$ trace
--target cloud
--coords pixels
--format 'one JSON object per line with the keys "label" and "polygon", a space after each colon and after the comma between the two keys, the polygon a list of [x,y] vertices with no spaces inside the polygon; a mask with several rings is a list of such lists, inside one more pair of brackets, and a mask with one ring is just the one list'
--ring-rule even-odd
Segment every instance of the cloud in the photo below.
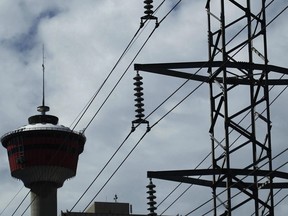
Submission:
{"label": "cloud", "polygon": [[[1,119],[0,130],[2,134],[26,124],[29,116],[36,114],[36,107],[42,103],[42,43],[45,47],[46,104],[51,108],[50,114],[57,115],[63,125],[70,126],[77,116],[100,86],[140,26],[140,17],[144,15],[143,3],[136,1],[115,1],[111,0],[59,1],[13,1],[3,0],[0,4],[0,28],[1,102],[0,111]],[[98,201],[112,201],[116,193],[120,202],[131,202],[134,213],[146,213],[146,186],[148,182],[146,175],[147,170],[192,169],[211,151],[209,132],[210,116],[209,92],[208,85],[204,85],[152,128],[96,199]],[[67,181],[58,192],[58,211],[70,209],[88,186],[131,130],[131,121],[135,119],[134,104],[133,78],[135,74],[133,63],[111,96],[86,131],[87,141],[83,154],[80,155],[77,176]],[[159,26],[137,58],[136,63],[174,62],[181,61],[202,61],[208,59],[207,44],[207,27],[205,1],[183,1]],[[150,115],[148,115],[185,81],[175,78],[140,72],[143,77],[145,113],[151,125],[155,123],[200,83],[190,81],[166,103]],[[114,85],[126,70],[139,49],[154,27],[154,22],[150,21],[149,25],[143,29],[127,53],[121,61],[79,124],[75,129],[80,130],[86,126],[102,104]],[[141,125],[129,138],[121,150],[74,210],[82,210],[98,191],[145,132],[147,125]],[[286,55],[287,27],[286,18],[284,14],[269,26],[269,56],[271,63],[287,67]],[[271,108],[272,113],[274,154],[280,152],[286,145],[286,129],[285,93]],[[185,214],[212,197],[210,189],[194,186],[165,214]],[[3,147],[0,152],[1,164],[0,211],[22,186],[21,182],[10,177],[6,151]],[[178,183],[155,180],[158,204]],[[28,190],[24,189],[5,211],[5,215],[12,214]],[[168,1],[156,13],[160,21],[176,1]],[[235,98],[230,109],[235,110],[246,101]],[[277,2],[268,12],[269,17],[273,17],[275,8],[280,9],[282,4]],[[184,185],[168,200],[172,202],[188,185]],[[28,198],[17,213],[21,214],[30,203]],[[274,162],[280,166],[286,160],[284,155]],[[160,213],[170,204],[166,201],[156,212]],[[200,168],[207,168],[211,163],[210,156]],[[211,202],[201,210],[202,214],[212,207]],[[276,96],[281,88],[275,88],[271,93],[272,97]],[[277,211],[288,210],[282,205]],[[160,3],[154,0],[154,8]],[[231,9],[229,16],[234,15]],[[188,72],[196,73],[194,69]],[[198,73],[207,73],[202,70]]]}

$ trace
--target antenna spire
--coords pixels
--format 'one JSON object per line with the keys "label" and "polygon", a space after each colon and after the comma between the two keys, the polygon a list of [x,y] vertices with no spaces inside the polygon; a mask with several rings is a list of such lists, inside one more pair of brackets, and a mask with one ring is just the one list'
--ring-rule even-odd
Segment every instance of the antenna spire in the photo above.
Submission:
{"label": "antenna spire", "polygon": [[41,112],[42,115],[44,115],[51,109],[47,106],[45,106],[45,54],[44,45],[43,43],[42,50],[42,78],[42,105],[37,107],[37,111]]}

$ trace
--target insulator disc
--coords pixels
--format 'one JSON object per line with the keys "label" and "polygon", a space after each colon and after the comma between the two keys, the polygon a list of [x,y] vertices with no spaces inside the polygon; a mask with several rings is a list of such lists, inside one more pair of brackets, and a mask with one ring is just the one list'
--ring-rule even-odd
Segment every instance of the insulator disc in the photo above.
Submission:
{"label": "insulator disc", "polygon": [[137,108],[135,111],[139,113],[145,112],[144,111],[144,110],[141,105],[141,108],[140,106],[138,107],[135,105]]}
{"label": "insulator disc", "polygon": [[137,86],[133,89],[136,91],[142,91],[143,89],[144,88],[140,86]]}
{"label": "insulator disc", "polygon": [[156,187],[153,183],[150,183],[150,184],[145,187],[147,188],[152,189]]}
{"label": "insulator disc", "polygon": [[[135,117],[140,118],[142,118],[146,115],[141,112],[138,112],[139,113],[135,114]],[[137,112],[137,110],[135,111]]]}
{"label": "insulator disc", "polygon": [[137,108],[139,109],[134,110],[140,114],[137,114],[137,115],[141,114],[144,115],[142,112],[145,110],[142,108]]}
{"label": "insulator disc", "polygon": [[133,79],[137,81],[139,81],[143,79],[143,77],[138,74],[133,78]]}
{"label": "insulator disc", "polygon": [[138,98],[134,99],[134,101],[139,102],[145,101],[144,100],[144,98],[140,97],[136,97]]}
{"label": "insulator disc", "polygon": [[138,113],[135,115],[140,115],[143,116],[141,115],[145,116],[143,113],[144,109],[140,108],[139,108],[134,111]]}
{"label": "insulator disc", "polygon": [[143,12],[148,15],[154,14],[153,13],[153,11],[151,10],[147,10]]}
{"label": "insulator disc", "polygon": [[134,82],[134,85],[138,86],[143,85],[143,82],[139,80],[138,80]]}
{"label": "insulator disc", "polygon": [[144,95],[142,92],[137,92],[133,94],[135,95],[133,96],[140,97]]}
{"label": "insulator disc", "polygon": [[150,207],[154,207],[155,204],[156,206],[157,202],[153,200],[149,201],[147,203]]}
{"label": "insulator disc", "polygon": [[156,196],[155,196],[151,194],[151,195],[146,198],[152,200],[156,199]]}
{"label": "insulator disc", "polygon": [[151,188],[150,189],[150,190],[145,193],[152,194],[157,192]]}
{"label": "insulator disc", "polygon": [[153,5],[145,5],[144,8],[148,10],[151,10],[153,7]]}
{"label": "insulator disc", "polygon": [[136,81],[134,84],[136,89],[138,87],[144,88],[140,86],[144,85],[143,84],[143,82],[139,81],[138,80],[136,84]]}
{"label": "insulator disc", "polygon": [[[134,105],[138,108],[141,108],[145,105],[143,103],[139,102],[138,103]],[[141,110],[138,110],[137,108],[137,112],[143,112],[144,110],[145,109]]]}
{"label": "insulator disc", "polygon": [[136,118],[140,119],[144,117],[145,117],[145,115],[141,113],[135,115]]}
{"label": "insulator disc", "polygon": [[158,208],[154,207],[150,207],[148,208],[147,209],[147,210],[152,211],[156,210]]}
{"label": "insulator disc", "polygon": [[153,3],[153,0],[144,0],[144,1],[145,4],[149,4]]}

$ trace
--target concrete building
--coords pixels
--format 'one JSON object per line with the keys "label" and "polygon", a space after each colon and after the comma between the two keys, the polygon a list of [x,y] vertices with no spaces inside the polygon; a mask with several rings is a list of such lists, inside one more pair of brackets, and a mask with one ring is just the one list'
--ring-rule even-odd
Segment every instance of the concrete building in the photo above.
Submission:
{"label": "concrete building", "polygon": [[65,214],[65,212],[61,212],[61,216],[143,216],[146,214],[133,214],[132,211],[132,205],[128,204],[130,203],[109,202],[94,202],[87,210],[87,211],[83,213],[77,212],[68,212],[67,210]]}

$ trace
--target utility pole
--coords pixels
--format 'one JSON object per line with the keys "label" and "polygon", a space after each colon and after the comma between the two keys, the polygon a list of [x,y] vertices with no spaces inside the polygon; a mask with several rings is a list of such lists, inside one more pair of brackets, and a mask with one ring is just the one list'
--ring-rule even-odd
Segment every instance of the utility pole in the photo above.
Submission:
{"label": "utility pole", "polygon": [[[135,70],[177,77],[207,83],[209,87],[211,111],[210,112],[211,120],[209,132],[211,138],[212,164],[211,168],[207,169],[180,170],[168,171],[151,171],[147,173],[148,178],[162,179],[210,187],[213,194],[213,216],[224,215],[231,216],[248,209],[255,216],[265,215],[274,216],[274,189],[288,188],[288,173],[281,172],[273,169],[272,163],[273,157],[272,151],[271,130],[269,87],[276,85],[288,85],[288,79],[275,79],[273,75],[288,74],[288,68],[270,65],[268,59],[267,38],[266,29],[267,25],[266,14],[267,1],[263,0],[254,1],[250,0],[243,1],[235,0],[207,0],[206,5],[208,25],[208,61],[198,62],[165,63],[153,64],[134,64]],[[193,69],[197,69],[197,73],[191,74],[184,72],[184,69]]]}

